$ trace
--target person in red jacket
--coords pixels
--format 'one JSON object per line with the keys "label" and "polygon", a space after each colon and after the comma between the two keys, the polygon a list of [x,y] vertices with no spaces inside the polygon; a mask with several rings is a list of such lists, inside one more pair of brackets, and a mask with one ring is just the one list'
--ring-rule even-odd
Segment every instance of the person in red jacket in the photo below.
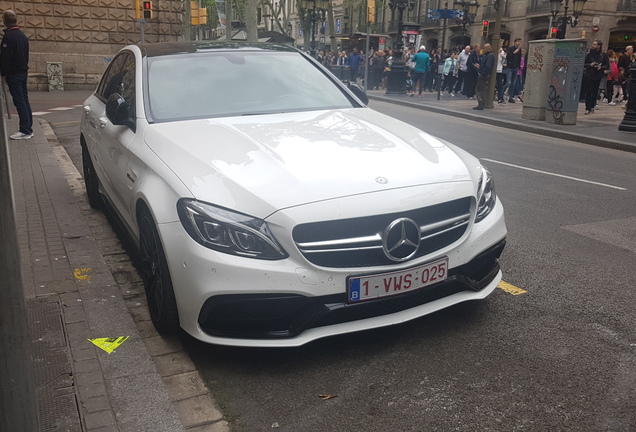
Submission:
{"label": "person in red jacket", "polygon": [[29,42],[27,38],[17,25],[17,16],[15,12],[11,10],[5,10],[3,13],[3,21],[6,28],[2,39],[0,51],[0,68],[3,81],[7,84],[19,117],[19,132],[10,135],[10,139],[30,139],[33,135],[33,124],[32,113],[28,98],[27,86],[29,51]]}

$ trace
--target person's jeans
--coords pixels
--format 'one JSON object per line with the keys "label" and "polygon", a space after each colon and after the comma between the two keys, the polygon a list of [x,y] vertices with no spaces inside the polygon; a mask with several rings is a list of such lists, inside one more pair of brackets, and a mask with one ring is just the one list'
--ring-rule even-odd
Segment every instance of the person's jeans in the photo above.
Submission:
{"label": "person's jeans", "polygon": [[464,85],[464,81],[468,72],[460,70],[458,72],[458,77],[457,81],[455,85],[455,93],[460,93],[460,92],[464,93],[464,90],[462,86]]}
{"label": "person's jeans", "polygon": [[586,110],[590,111],[594,109],[597,103],[598,97],[598,93],[600,85],[601,79],[588,79],[585,94],[585,98]]}
{"label": "person's jeans", "polygon": [[33,134],[32,124],[33,125],[32,113],[28,98],[27,83],[27,74],[19,74],[15,75],[6,75],[6,81],[19,117],[19,131],[25,134]]}
{"label": "person's jeans", "polygon": [[487,97],[487,92],[488,86],[490,79],[490,75],[482,75],[478,77],[476,84],[475,92],[479,107],[483,107],[485,105]]}
{"label": "person's jeans", "polygon": [[504,68],[504,72],[506,76],[506,82],[502,91],[502,97],[507,90],[509,95],[509,100],[513,99],[514,95],[515,85],[516,82],[518,69],[516,68]]}
{"label": "person's jeans", "polygon": [[352,82],[356,82],[359,74],[359,69],[357,68],[350,68],[350,81]]}
{"label": "person's jeans", "polygon": [[500,102],[504,102],[503,89],[506,82],[505,75],[502,71],[501,73],[498,72],[496,76],[496,86],[498,101]]}

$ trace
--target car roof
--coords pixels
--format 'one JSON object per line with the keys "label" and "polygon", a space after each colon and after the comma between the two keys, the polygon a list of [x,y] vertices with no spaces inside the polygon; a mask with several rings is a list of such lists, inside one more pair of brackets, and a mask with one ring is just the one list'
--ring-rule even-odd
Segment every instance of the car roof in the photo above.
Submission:
{"label": "car roof", "polygon": [[145,44],[137,45],[143,56],[151,57],[173,55],[177,54],[201,52],[224,51],[251,50],[255,50],[285,52],[298,52],[298,50],[292,47],[286,45],[261,42],[213,41],[180,41],[178,42],[168,42]]}

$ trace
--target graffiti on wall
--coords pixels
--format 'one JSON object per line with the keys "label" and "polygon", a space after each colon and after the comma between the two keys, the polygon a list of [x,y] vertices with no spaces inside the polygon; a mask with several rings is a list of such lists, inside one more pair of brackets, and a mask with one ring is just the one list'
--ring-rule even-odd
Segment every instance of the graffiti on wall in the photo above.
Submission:
{"label": "graffiti on wall", "polygon": [[49,86],[49,91],[64,91],[63,77],[62,70],[62,63],[54,62],[48,62],[47,65],[47,75]]}

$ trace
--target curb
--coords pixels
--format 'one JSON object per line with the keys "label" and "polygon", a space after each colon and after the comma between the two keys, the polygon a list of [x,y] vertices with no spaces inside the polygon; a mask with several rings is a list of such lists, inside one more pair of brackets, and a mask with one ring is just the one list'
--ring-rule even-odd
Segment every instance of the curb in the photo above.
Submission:
{"label": "curb", "polygon": [[519,123],[487,116],[482,116],[462,110],[454,110],[430,105],[391,98],[372,94],[367,94],[369,99],[400,105],[450,116],[459,117],[463,119],[521,131],[580,143],[629,152],[636,153],[636,145],[610,139],[595,137],[529,124]]}

